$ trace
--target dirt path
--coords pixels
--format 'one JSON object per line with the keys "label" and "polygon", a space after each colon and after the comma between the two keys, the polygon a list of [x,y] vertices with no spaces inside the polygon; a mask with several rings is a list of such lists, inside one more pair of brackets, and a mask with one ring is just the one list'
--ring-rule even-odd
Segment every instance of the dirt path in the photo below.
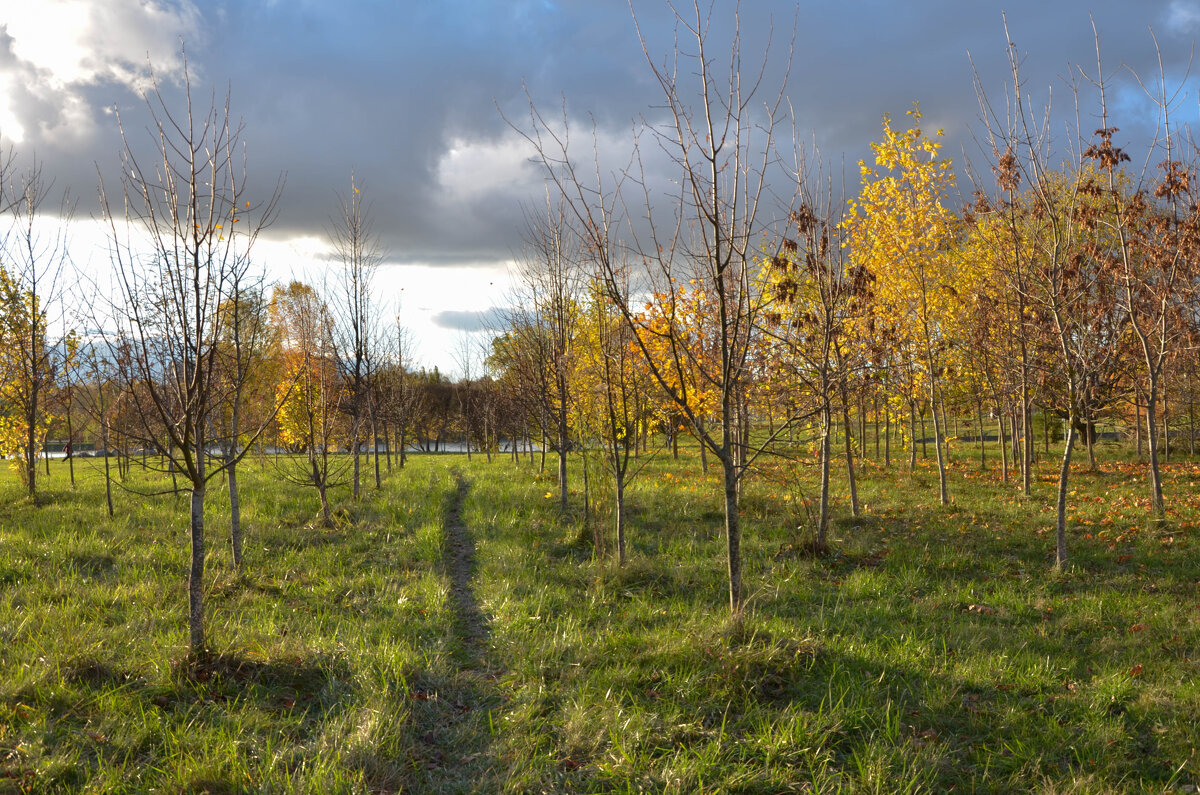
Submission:
{"label": "dirt path", "polygon": [[470,487],[469,483],[456,471],[457,489],[447,507],[444,519],[443,562],[451,587],[451,596],[455,617],[455,634],[460,645],[459,662],[463,669],[480,673],[487,673],[486,655],[489,630],[487,621],[480,609],[472,583],[475,571],[475,544],[472,536],[462,519],[462,506]]}
{"label": "dirt path", "polygon": [[416,674],[410,682],[413,698],[409,723],[412,741],[408,770],[400,783],[400,791],[440,793],[497,791],[502,788],[502,762],[497,758],[493,733],[500,720],[492,716],[504,708],[497,681],[500,671],[489,661],[489,624],[479,605],[473,583],[476,566],[474,538],[462,518],[463,505],[471,484],[455,471],[456,489],[447,496],[443,511],[443,543],[438,568],[448,581],[452,624],[447,629],[449,654],[435,667]]}

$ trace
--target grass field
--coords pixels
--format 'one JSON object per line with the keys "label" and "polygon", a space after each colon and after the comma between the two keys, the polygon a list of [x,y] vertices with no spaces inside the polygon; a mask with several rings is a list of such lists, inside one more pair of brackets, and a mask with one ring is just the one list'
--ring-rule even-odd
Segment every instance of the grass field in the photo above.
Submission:
{"label": "grass field", "polygon": [[[254,464],[241,476],[248,539],[245,572],[233,572],[220,481],[211,489],[208,619],[214,658],[199,666],[185,664],[186,502],[119,491],[116,519],[104,513],[102,479],[89,469],[73,491],[59,462],[39,507],[27,501],[11,471],[0,480],[0,792],[475,792],[1192,791],[1200,781],[1200,564],[1200,464],[1167,464],[1168,524],[1150,522],[1143,469],[1103,450],[1103,472],[1073,475],[1069,568],[1053,573],[1053,461],[1041,462],[1032,499],[976,468],[975,452],[965,446],[951,471],[952,507],[936,508],[936,470],[923,461],[915,474],[861,462],[863,518],[854,520],[839,500],[830,556],[803,555],[801,498],[813,490],[814,467],[768,464],[743,493],[748,612],[740,626],[728,621],[717,471],[704,475],[694,454],[656,456],[629,491],[631,560],[623,570],[593,554],[576,461],[572,473],[574,514],[558,516],[554,479],[527,462],[418,455],[357,504],[338,492],[339,529],[315,527],[316,497]],[[147,479],[135,465],[130,485]]]}

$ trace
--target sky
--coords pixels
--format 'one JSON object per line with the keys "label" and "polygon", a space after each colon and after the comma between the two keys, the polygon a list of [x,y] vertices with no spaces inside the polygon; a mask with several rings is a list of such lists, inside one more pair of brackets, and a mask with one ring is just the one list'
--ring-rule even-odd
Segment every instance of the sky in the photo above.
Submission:
{"label": "sky", "polygon": [[[637,125],[662,121],[662,96],[641,47],[658,63],[675,48],[674,18],[666,1],[620,0],[0,0],[0,138],[22,165],[37,161],[57,192],[69,191],[77,206],[70,228],[72,261],[84,272],[99,273],[110,266],[96,198],[98,181],[115,182],[121,148],[118,113],[134,150],[150,148],[145,100],[152,70],[169,101],[179,101],[185,60],[194,94],[205,102],[229,92],[232,113],[242,121],[250,191],[268,197],[281,175],[286,179],[277,217],[253,253],[270,280],[331,281],[330,225],[353,174],[369,208],[384,256],[376,281],[378,306],[408,327],[419,363],[455,372],[459,349],[486,336],[478,331],[492,309],[509,302],[527,214],[545,203],[547,183],[527,141],[530,103],[553,118],[568,120],[588,159],[592,128],[615,169],[625,161]],[[1065,76],[1096,72],[1093,20],[1112,85],[1113,122],[1134,139],[1150,136],[1155,110],[1135,78],[1154,79],[1159,63],[1151,31],[1157,36],[1170,86],[1182,88],[1172,107],[1183,122],[1197,117],[1197,87],[1190,61],[1200,22],[1200,0],[965,2],[961,0],[846,0],[842,2],[743,0],[740,10],[744,69],[765,62],[765,94],[783,90],[798,138],[817,147],[830,169],[854,175],[886,112],[898,118],[918,100],[927,126],[946,130],[944,154],[955,158],[963,184],[968,166],[987,172],[974,74],[995,104],[1002,104],[1008,80],[1003,10],[1029,92],[1042,100],[1052,94],[1060,114],[1072,104]],[[725,43],[737,7],[733,0],[715,0],[711,6],[713,42]],[[1092,127],[1094,102],[1084,101],[1082,127]]]}

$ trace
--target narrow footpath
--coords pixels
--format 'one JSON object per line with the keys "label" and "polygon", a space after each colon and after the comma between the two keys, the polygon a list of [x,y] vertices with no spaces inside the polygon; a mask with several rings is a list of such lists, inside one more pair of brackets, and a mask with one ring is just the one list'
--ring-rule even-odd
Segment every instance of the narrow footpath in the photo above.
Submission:
{"label": "narrow footpath", "polygon": [[473,583],[476,566],[474,538],[462,518],[463,506],[471,485],[455,470],[456,488],[447,497],[443,513],[443,546],[439,567],[449,583],[449,605],[454,621],[448,629],[450,654],[442,659],[446,664],[423,673],[412,684],[414,697],[410,722],[420,751],[405,790],[415,792],[488,792],[502,790],[502,767],[493,748],[493,730],[500,725],[499,712],[503,703],[497,683],[499,672],[489,661],[489,624],[478,603]]}
{"label": "narrow footpath", "polygon": [[455,617],[455,632],[459,646],[459,664],[465,670],[485,673],[489,630],[487,621],[480,610],[472,582],[476,568],[474,539],[462,519],[462,507],[471,484],[456,471],[457,488],[445,511],[443,544],[443,563],[451,585],[451,596]]}

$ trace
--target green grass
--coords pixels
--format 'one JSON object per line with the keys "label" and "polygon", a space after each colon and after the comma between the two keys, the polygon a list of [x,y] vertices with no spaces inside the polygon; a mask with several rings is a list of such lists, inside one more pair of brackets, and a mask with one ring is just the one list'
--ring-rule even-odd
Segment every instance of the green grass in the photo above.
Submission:
{"label": "green grass", "polygon": [[[104,514],[102,480],[90,472],[72,492],[58,463],[39,508],[24,498],[13,473],[0,478],[0,792],[638,792],[1172,791],[1200,782],[1200,597],[1197,543],[1200,466],[1190,462],[1167,465],[1168,523],[1150,521],[1143,469],[1103,444],[1101,473],[1073,473],[1069,567],[1053,572],[1053,452],[1039,464],[1032,499],[977,468],[977,450],[964,443],[951,467],[951,507],[936,507],[937,473],[928,459],[910,476],[897,449],[891,470],[861,462],[863,517],[851,519],[837,471],[832,554],[817,559],[803,553],[815,466],[768,463],[742,494],[747,615],[739,626],[729,622],[718,472],[701,473],[695,451],[655,457],[629,491],[630,562],[622,569],[594,553],[582,512],[580,462],[572,461],[572,516],[558,516],[554,477],[525,462],[418,455],[357,504],[335,492],[343,521],[336,531],[315,526],[316,496],[250,464],[242,475],[247,544],[245,573],[232,572],[221,483],[211,490],[208,621],[216,660],[197,672],[184,664],[185,501],[118,492],[117,518]],[[459,500],[455,472],[465,478],[461,538],[446,523]],[[594,481],[593,508],[592,522],[608,522],[604,483]]]}

